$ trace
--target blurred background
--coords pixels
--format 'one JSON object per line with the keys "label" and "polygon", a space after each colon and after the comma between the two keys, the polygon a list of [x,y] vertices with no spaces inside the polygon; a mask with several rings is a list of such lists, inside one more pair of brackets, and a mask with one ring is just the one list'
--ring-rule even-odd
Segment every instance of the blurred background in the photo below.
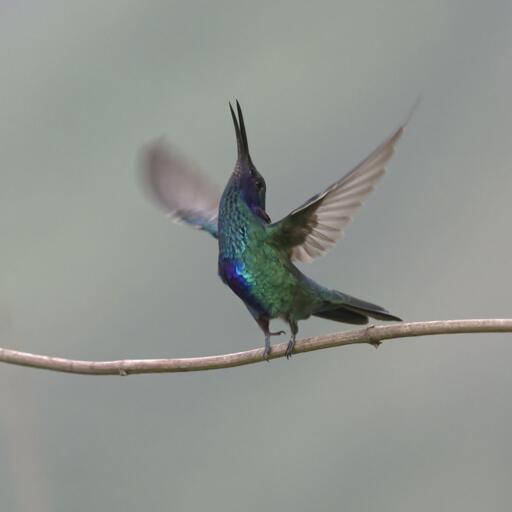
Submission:
{"label": "blurred background", "polygon": [[[323,284],[380,304],[407,320],[511,316],[510,265],[511,260],[512,114],[512,4],[506,0],[281,2],[87,1],[0,2],[0,169],[0,346],[64,357],[92,359],[200,356],[262,347],[262,334],[239,300],[216,276],[216,243],[207,235],[172,223],[141,193],[136,174],[136,152],[147,141],[164,134],[222,188],[235,164],[235,140],[227,103],[238,97],[244,109],[253,159],[268,183],[268,212],[276,220],[349,170],[403,121],[418,95],[423,97],[385,177],[334,251],[304,270]],[[390,341],[377,350],[369,346],[339,348],[241,368],[203,373],[115,377],[86,377],[0,365],[0,493],[3,511],[177,510],[254,511],[261,510],[472,511],[509,509],[511,501],[512,343],[511,335],[481,334]],[[315,318],[300,324],[300,336],[332,332],[349,326]]]}

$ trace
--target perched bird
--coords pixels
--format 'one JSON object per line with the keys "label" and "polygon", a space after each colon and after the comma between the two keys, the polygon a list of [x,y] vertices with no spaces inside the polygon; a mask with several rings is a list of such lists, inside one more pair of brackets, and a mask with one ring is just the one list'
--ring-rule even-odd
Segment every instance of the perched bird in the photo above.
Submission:
{"label": "perched bird", "polygon": [[236,101],[238,118],[229,104],[236,135],[238,156],[234,170],[221,197],[189,163],[177,156],[160,140],[147,147],[143,154],[143,176],[147,187],[157,201],[175,220],[184,222],[208,232],[219,240],[218,274],[221,278],[241,299],[266,336],[263,358],[268,359],[271,350],[270,337],[284,332],[271,332],[269,326],[270,319],[280,318],[289,324],[291,335],[286,352],[287,359],[293,353],[299,320],[307,319],[310,315],[351,324],[367,324],[368,317],[389,321],[401,320],[379,306],[322,286],[306,276],[294,265],[293,261],[308,262],[325,253],[338,239],[356,211],[381,177],[405,126],[399,128],[363,161],[347,174],[322,192],[314,196],[278,222],[272,223],[266,211],[266,183],[251,160],[242,110]]}

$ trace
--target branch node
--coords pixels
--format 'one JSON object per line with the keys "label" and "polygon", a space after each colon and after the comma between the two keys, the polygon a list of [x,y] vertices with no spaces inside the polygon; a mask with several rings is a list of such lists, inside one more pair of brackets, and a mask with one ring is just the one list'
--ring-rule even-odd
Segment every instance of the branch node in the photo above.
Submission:
{"label": "branch node", "polygon": [[368,339],[367,343],[371,345],[375,348],[377,349],[382,343],[381,338],[376,334],[375,329],[376,325],[372,325],[368,327],[367,327],[365,331],[365,335],[366,335]]}

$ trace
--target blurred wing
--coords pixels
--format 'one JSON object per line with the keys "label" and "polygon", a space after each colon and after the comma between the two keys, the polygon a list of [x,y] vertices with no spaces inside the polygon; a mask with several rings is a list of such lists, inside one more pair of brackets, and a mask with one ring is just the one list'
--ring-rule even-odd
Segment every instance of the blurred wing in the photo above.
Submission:
{"label": "blurred wing", "polygon": [[169,215],[175,222],[184,222],[195,227],[209,232],[212,236],[217,237],[217,227],[218,205],[220,197],[216,190],[201,176],[200,172],[189,163],[173,152],[161,139],[143,149],[141,170],[144,186],[152,197]]}
{"label": "blurred wing", "polygon": [[354,214],[385,172],[386,166],[394,152],[394,147],[405,129],[403,125],[363,161],[351,171],[324,191],[308,200],[305,204],[291,212],[287,217],[269,227],[269,234],[271,243],[286,251],[292,260],[310,262],[315,258],[324,254],[335,244]]}

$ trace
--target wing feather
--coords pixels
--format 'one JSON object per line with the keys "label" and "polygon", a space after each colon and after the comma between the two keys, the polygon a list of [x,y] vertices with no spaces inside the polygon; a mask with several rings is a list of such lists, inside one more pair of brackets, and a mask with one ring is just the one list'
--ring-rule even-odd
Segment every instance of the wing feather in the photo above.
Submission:
{"label": "wing feather", "polygon": [[160,139],[150,144],[142,150],[141,171],[144,187],[156,202],[160,206],[166,211],[171,219],[177,222],[184,222],[192,226],[209,232],[212,236],[217,237],[217,227],[218,207],[220,196],[213,186],[203,177],[198,169],[170,149],[164,141]]}
{"label": "wing feather", "polygon": [[394,152],[395,146],[402,134],[405,125],[403,125],[363,161],[342,178],[333,184],[321,193],[314,196],[301,206],[293,211],[285,218],[269,227],[269,239],[273,243],[286,251],[292,260],[308,262],[326,253],[336,242],[352,219],[353,215],[360,207],[379,179],[384,175],[387,164]]}

